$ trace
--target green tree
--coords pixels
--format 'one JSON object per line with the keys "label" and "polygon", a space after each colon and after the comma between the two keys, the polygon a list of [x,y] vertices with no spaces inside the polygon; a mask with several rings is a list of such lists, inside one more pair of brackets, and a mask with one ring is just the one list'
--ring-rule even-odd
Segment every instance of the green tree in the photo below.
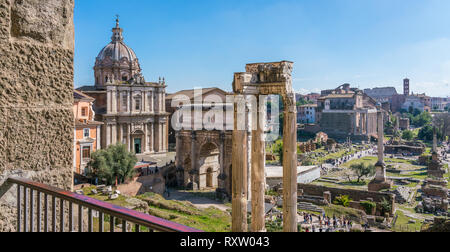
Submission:
{"label": "green tree", "polygon": [[402,139],[403,139],[409,141],[410,141],[414,138],[414,134],[413,132],[409,130],[405,130],[404,132],[403,130]]}
{"label": "green tree", "polygon": [[424,126],[426,127],[421,128],[418,134],[418,139],[425,141],[433,141],[433,136],[434,132],[433,131],[433,127],[430,125]]}
{"label": "green tree", "polygon": [[275,143],[272,147],[272,152],[277,155],[279,156],[281,164],[282,162],[283,164],[283,141],[284,140],[280,139],[275,142]]}
{"label": "green tree", "polygon": [[412,120],[412,124],[417,127],[422,127],[428,125],[432,123],[433,118],[431,114],[427,112],[425,112],[413,117]]}
{"label": "green tree", "polygon": [[133,178],[134,174],[134,168],[137,162],[137,158],[135,154],[131,153],[127,150],[126,145],[120,144],[110,146],[105,150],[99,150],[93,153],[91,157],[91,161],[89,163],[90,171],[90,175],[104,181],[109,185],[115,184],[116,179],[118,183],[124,183],[128,179]]}
{"label": "green tree", "polygon": [[362,163],[358,163],[360,164],[354,164],[350,166],[350,168],[353,172],[357,178],[357,183],[360,183],[362,178],[370,176],[372,176],[375,174],[376,170],[374,165]]}

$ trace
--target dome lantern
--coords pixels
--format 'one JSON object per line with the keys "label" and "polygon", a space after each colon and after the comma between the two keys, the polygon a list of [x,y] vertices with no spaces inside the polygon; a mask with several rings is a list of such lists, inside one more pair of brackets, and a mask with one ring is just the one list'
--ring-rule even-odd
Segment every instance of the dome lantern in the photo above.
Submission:
{"label": "dome lantern", "polygon": [[111,42],[101,50],[97,57],[94,69],[95,75],[95,86],[100,89],[105,89],[105,85],[107,84],[119,82],[128,82],[135,74],[140,74],[141,70],[139,62],[134,51],[124,43],[123,30],[119,24],[119,17],[117,14],[116,25],[112,30],[113,34],[111,38]]}

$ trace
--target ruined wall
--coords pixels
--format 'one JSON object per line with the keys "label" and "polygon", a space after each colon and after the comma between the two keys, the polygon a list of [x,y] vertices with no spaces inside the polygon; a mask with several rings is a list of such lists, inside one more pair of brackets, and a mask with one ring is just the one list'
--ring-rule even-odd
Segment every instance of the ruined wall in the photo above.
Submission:
{"label": "ruined wall", "polygon": [[[374,202],[379,203],[384,199],[388,201],[392,205],[390,206],[395,206],[395,195],[389,193],[373,192],[358,190],[347,189],[337,188],[333,188],[308,184],[298,184],[298,189],[303,191],[303,195],[323,197],[324,192],[330,192],[332,200],[333,202],[337,196],[338,197],[341,195],[346,195],[350,197],[354,201],[363,201],[369,199],[373,199]],[[394,207],[391,208],[394,210]],[[393,212],[390,213],[393,214]]]}
{"label": "ruined wall", "polygon": [[332,137],[339,138],[340,136],[344,137],[348,137],[354,133],[353,125],[354,117],[354,113],[323,113],[322,116],[321,123],[320,121],[321,130],[327,134]]}
{"label": "ruined wall", "polygon": [[[0,0],[0,188],[9,176],[18,176],[30,178],[36,181],[66,189],[70,189],[72,184],[73,130],[74,125],[72,108],[73,104],[73,51],[74,43],[73,14],[74,0]],[[0,231],[13,231],[15,227],[15,188],[3,195],[0,192]]]}

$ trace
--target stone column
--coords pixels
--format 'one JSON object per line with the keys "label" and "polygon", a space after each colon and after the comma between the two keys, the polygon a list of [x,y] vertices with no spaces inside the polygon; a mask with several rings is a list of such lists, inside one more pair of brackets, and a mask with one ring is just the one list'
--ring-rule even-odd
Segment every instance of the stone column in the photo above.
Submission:
{"label": "stone column", "polygon": [[238,108],[239,100],[244,98],[242,97],[236,97],[234,103],[234,129],[233,133],[232,162],[232,232],[246,232],[248,228],[247,219],[247,178],[247,151],[248,147],[247,142],[247,130],[239,130],[238,125],[238,118],[245,118],[245,111],[239,111]]}
{"label": "stone column", "polygon": [[150,134],[150,152],[154,152],[155,148],[154,145],[155,147],[154,142],[155,142],[154,139],[155,139],[154,134],[154,123],[151,123]]}
{"label": "stone column", "polygon": [[159,148],[159,152],[163,152],[164,151],[163,148],[163,124],[160,122],[159,121],[158,127],[159,131],[158,129],[158,136]]}
{"label": "stone column", "polygon": [[[259,109],[259,113],[257,113],[257,119],[253,123],[257,125],[252,127],[252,141],[251,166],[252,188],[251,186],[252,196],[251,200],[252,204],[252,232],[261,232],[265,231],[265,203],[264,199],[265,193],[265,151],[264,128],[263,130],[264,122],[264,109],[260,103]],[[257,98],[257,108],[259,103],[259,98]]]}
{"label": "stone column", "polygon": [[144,141],[143,143],[144,151],[142,152],[147,153],[149,152],[148,147],[148,130],[147,123],[144,123]]}
{"label": "stone column", "polygon": [[378,134],[378,161],[375,166],[376,168],[376,174],[374,179],[368,186],[368,191],[378,191],[391,188],[392,182],[388,181],[386,177],[386,167],[384,161],[384,122],[383,113],[379,105],[377,114]]}
{"label": "stone column", "polygon": [[225,152],[224,154],[225,148],[225,132],[220,132],[219,143],[219,154],[220,170],[219,181],[218,179],[219,184],[218,186],[220,190],[224,190],[226,186],[225,183],[225,170],[224,161]]}
{"label": "stone column", "polygon": [[199,172],[197,166],[198,161],[197,158],[198,158],[197,155],[197,139],[196,132],[194,131],[192,132],[191,141],[191,170],[190,172],[192,187],[193,190],[198,190],[199,188],[199,181],[198,174]]}
{"label": "stone column", "polygon": [[116,124],[112,124],[114,125],[111,125],[111,144],[114,145],[117,143],[117,129]]}
{"label": "stone column", "polygon": [[119,141],[118,142],[122,144],[123,144],[123,124],[118,124],[118,137]]}
{"label": "stone column", "polygon": [[154,95],[154,92],[151,92],[150,95],[151,110],[150,112],[154,113],[155,111]]}
{"label": "stone column", "polygon": [[142,91],[143,101],[143,110],[146,114],[148,111],[148,98],[147,93],[146,91]]}
{"label": "stone column", "polygon": [[437,131],[436,127],[433,127],[433,144],[432,149],[433,147],[432,151],[433,153],[437,153],[438,149],[437,138]]}
{"label": "stone column", "polygon": [[110,147],[111,141],[111,125],[109,125],[108,123],[105,125],[106,129],[106,149],[109,145]]}
{"label": "stone column", "polygon": [[117,113],[117,93],[115,89],[115,87],[111,92],[112,106],[111,104],[112,108],[112,113],[115,114]]}
{"label": "stone column", "polygon": [[[377,166],[380,167],[384,167],[384,130],[383,115],[382,111],[378,111],[377,114],[378,142],[378,161]],[[377,169],[377,177],[380,178],[385,178],[385,171],[382,171]]]}
{"label": "stone column", "polygon": [[166,139],[167,126],[165,122],[162,126],[162,133],[163,147],[163,151],[166,152],[167,152],[167,137]]}
{"label": "stone column", "polygon": [[133,151],[132,145],[131,130],[131,124],[127,124],[127,147],[129,151]]}
{"label": "stone column", "polygon": [[129,90],[127,93],[127,113],[131,113],[132,112],[131,103],[131,93]]}
{"label": "stone column", "polygon": [[112,104],[111,98],[112,94],[111,96],[111,91],[109,90],[107,90],[107,114],[110,114],[112,111],[112,107],[111,102]]}
{"label": "stone column", "polygon": [[284,232],[297,232],[298,230],[297,221],[298,223],[297,210],[297,149],[296,142],[297,144],[296,103],[295,94],[287,94],[284,98],[285,112],[283,136],[283,194],[284,198],[283,203],[283,210]]}

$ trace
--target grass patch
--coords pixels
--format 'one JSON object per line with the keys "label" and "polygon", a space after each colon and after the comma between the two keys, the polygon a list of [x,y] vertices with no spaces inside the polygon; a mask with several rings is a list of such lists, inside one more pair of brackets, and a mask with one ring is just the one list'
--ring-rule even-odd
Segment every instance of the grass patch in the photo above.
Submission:
{"label": "grass patch", "polygon": [[[399,232],[416,232],[420,231],[423,224],[423,221],[406,216],[402,211],[397,211],[397,216],[398,214],[397,220],[395,224],[396,225],[392,227],[392,231]],[[415,223],[410,223],[411,220],[415,221]]]}
{"label": "grass patch", "polygon": [[332,216],[340,217],[344,216],[345,217],[350,218],[353,222],[361,224],[364,223],[364,222],[366,215],[363,211],[355,209],[345,207],[336,205],[331,205],[329,206],[324,206],[323,208],[325,212],[325,214],[329,217],[334,217]]}
{"label": "grass patch", "polygon": [[[231,232],[231,215],[227,212],[222,211],[216,208],[200,209],[197,208],[190,202],[166,200],[160,195],[152,193],[148,193],[135,197],[134,197],[147,203],[149,207],[145,211],[149,214],[164,219],[177,223],[208,232]],[[96,187],[83,188],[84,193],[89,197],[123,207],[131,206],[126,200],[130,198],[122,195],[121,194],[117,200],[109,200],[108,196],[104,196],[100,194],[94,195],[90,194],[91,190]],[[94,218],[94,231],[98,229],[99,218]],[[109,231],[109,222],[105,222],[105,229]],[[141,229],[145,232],[145,227]],[[138,209],[142,212],[144,209]]]}

